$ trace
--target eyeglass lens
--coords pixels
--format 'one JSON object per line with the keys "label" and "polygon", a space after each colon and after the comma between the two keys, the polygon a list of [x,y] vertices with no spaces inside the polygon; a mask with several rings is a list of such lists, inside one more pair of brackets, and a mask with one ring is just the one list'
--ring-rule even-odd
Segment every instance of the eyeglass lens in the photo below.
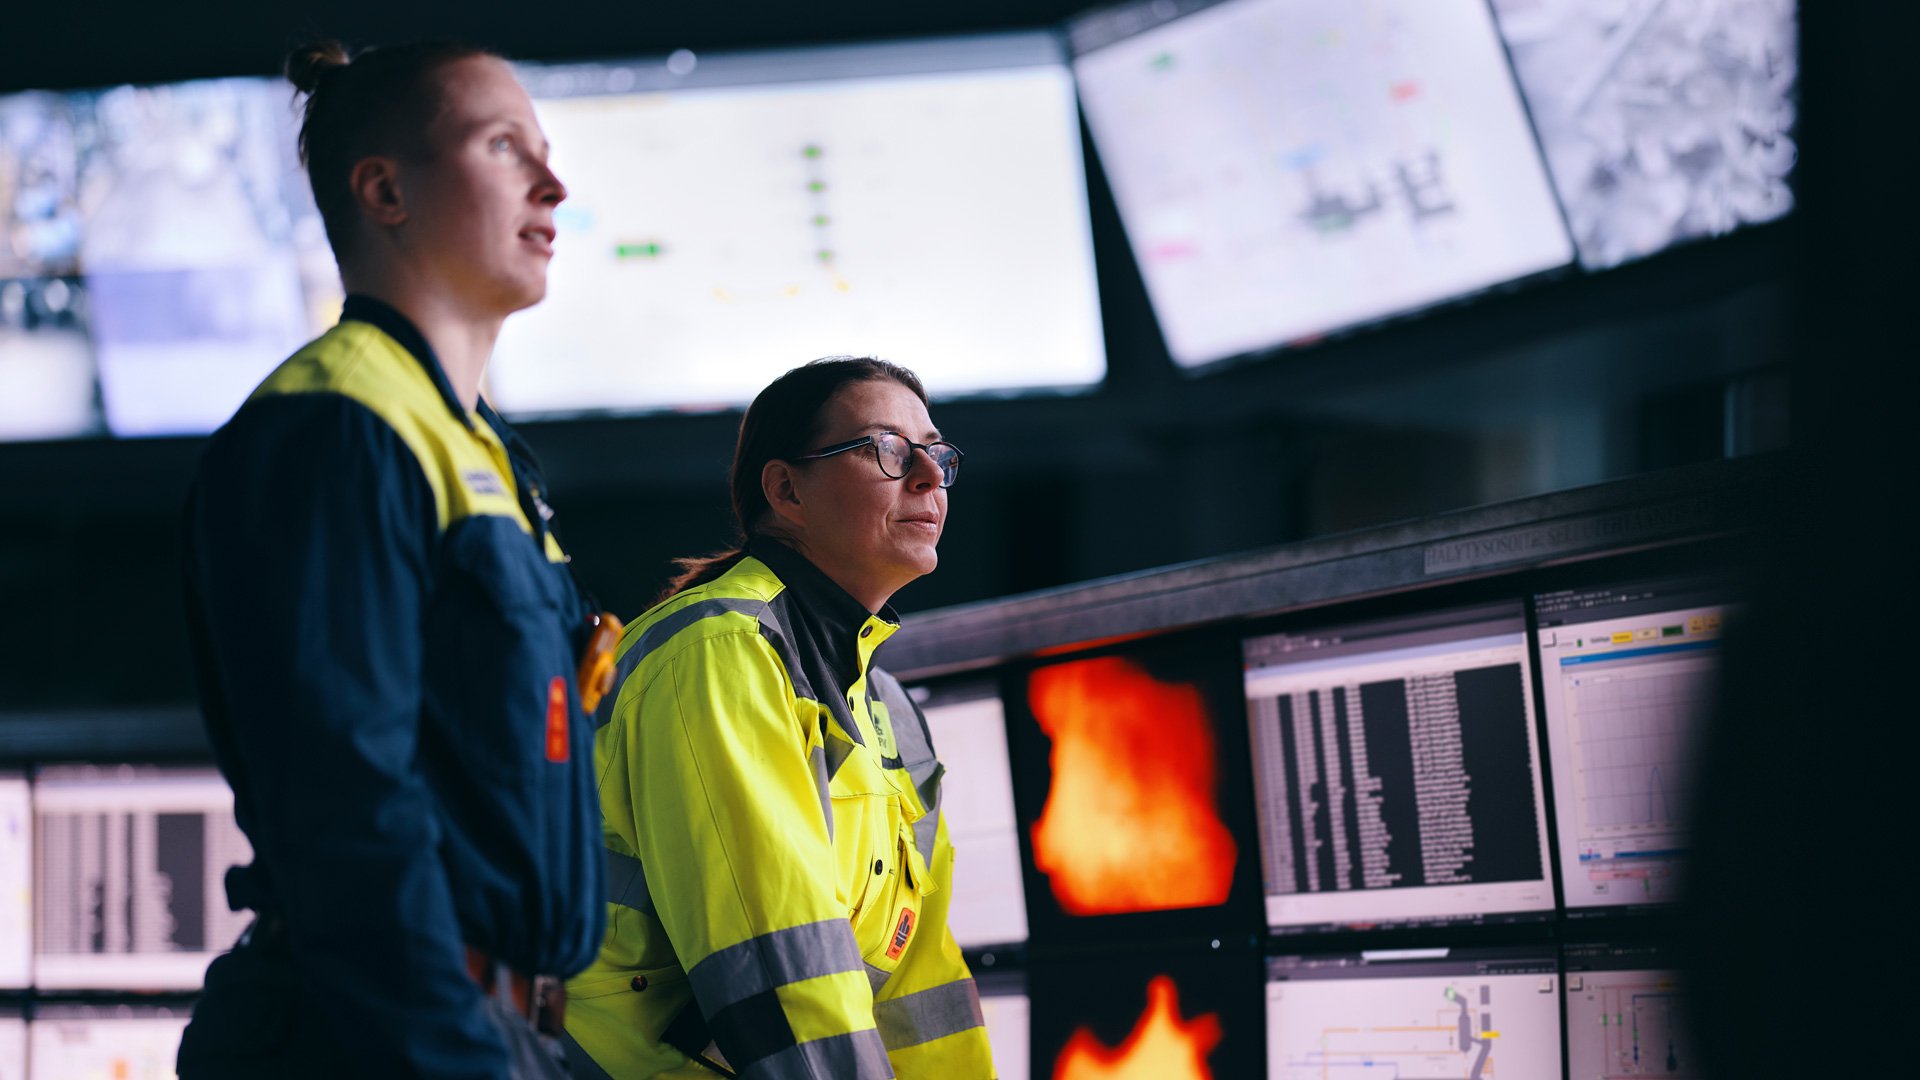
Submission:
{"label": "eyeglass lens", "polygon": [[[913,445],[905,438],[889,432],[877,435],[874,442],[879,463],[886,475],[898,479],[906,476],[912,465]],[[930,458],[941,471],[941,487],[950,487],[956,480],[960,454],[951,444],[936,442],[925,447]]]}

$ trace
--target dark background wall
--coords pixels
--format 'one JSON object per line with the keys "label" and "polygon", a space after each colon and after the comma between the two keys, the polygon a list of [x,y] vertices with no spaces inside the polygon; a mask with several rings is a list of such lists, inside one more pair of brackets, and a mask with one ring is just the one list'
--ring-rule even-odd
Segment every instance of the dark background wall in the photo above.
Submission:
{"label": "dark background wall", "polygon": [[[900,595],[902,610],[919,610],[1235,551],[1782,445],[1786,438],[1795,219],[1599,274],[1572,272],[1198,379],[1179,374],[1168,359],[1090,144],[1091,207],[1111,375],[1102,390],[1078,397],[948,403],[935,418],[970,453],[965,482],[956,490],[941,570]],[[365,43],[453,35],[532,60],[836,42],[1031,28],[1056,24],[1083,5],[992,0],[946,5],[617,4],[598,0],[498,7],[342,0],[303,11],[223,0],[188,8],[88,2],[10,12],[0,30],[0,92],[272,72],[288,45],[316,33]],[[176,522],[199,439],[0,445],[0,634],[0,712],[167,704],[191,699],[177,573]],[[727,541],[724,473],[737,416],[713,414],[529,425],[526,432],[547,463],[564,534],[585,582],[614,611],[637,613],[665,581],[670,557],[708,550]]]}

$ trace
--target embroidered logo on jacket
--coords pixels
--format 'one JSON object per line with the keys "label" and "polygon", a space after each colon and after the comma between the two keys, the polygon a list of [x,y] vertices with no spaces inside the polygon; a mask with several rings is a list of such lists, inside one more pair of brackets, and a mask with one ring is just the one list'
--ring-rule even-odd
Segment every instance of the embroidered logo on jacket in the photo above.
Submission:
{"label": "embroidered logo on jacket", "polygon": [[480,469],[462,471],[462,480],[471,491],[480,495],[501,495],[505,493],[501,478],[492,471]]}

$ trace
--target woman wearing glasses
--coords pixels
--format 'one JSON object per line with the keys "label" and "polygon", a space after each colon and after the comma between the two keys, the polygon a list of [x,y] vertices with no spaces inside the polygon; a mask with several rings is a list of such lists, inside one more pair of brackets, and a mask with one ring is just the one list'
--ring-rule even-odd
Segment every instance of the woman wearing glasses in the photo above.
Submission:
{"label": "woman wearing glasses", "polygon": [[994,1075],[974,984],[946,926],[953,855],[940,812],[940,773],[924,720],[893,678],[871,664],[874,651],[899,628],[887,601],[901,586],[932,570],[961,454],[934,429],[919,380],[904,368],[869,358],[829,358],[788,372],[758,395],[743,420],[731,471],[732,506],[743,546],[720,556],[687,561],[667,597],[626,629],[619,646],[618,688],[597,718],[596,754],[609,874],[609,926],[597,963],[569,984],[568,1049],[576,1076],[653,1077],[985,1078]]}

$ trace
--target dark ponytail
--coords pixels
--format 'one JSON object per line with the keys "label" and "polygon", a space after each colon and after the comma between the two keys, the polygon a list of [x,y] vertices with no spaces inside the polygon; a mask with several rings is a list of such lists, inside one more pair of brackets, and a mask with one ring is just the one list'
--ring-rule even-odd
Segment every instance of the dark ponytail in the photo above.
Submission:
{"label": "dark ponytail", "polygon": [[729,475],[735,545],[710,555],[674,559],[678,572],[660,596],[659,601],[717,578],[745,558],[744,546],[748,538],[766,531],[765,519],[770,509],[760,482],[765,464],[809,452],[820,435],[819,426],[822,411],[840,389],[852,383],[892,380],[910,389],[925,405],[928,397],[918,377],[908,369],[878,358],[839,356],[819,359],[789,371],[760,391],[747,410],[741,423]]}
{"label": "dark ponytail", "polygon": [[347,259],[358,217],[349,181],[354,165],[371,155],[408,153],[419,158],[427,130],[441,103],[436,74],[446,65],[469,58],[497,56],[488,50],[453,42],[422,42],[368,49],[353,53],[335,39],[298,46],[286,58],[285,75],[305,101],[299,139],[300,160],[306,165],[315,200],[337,260]]}

